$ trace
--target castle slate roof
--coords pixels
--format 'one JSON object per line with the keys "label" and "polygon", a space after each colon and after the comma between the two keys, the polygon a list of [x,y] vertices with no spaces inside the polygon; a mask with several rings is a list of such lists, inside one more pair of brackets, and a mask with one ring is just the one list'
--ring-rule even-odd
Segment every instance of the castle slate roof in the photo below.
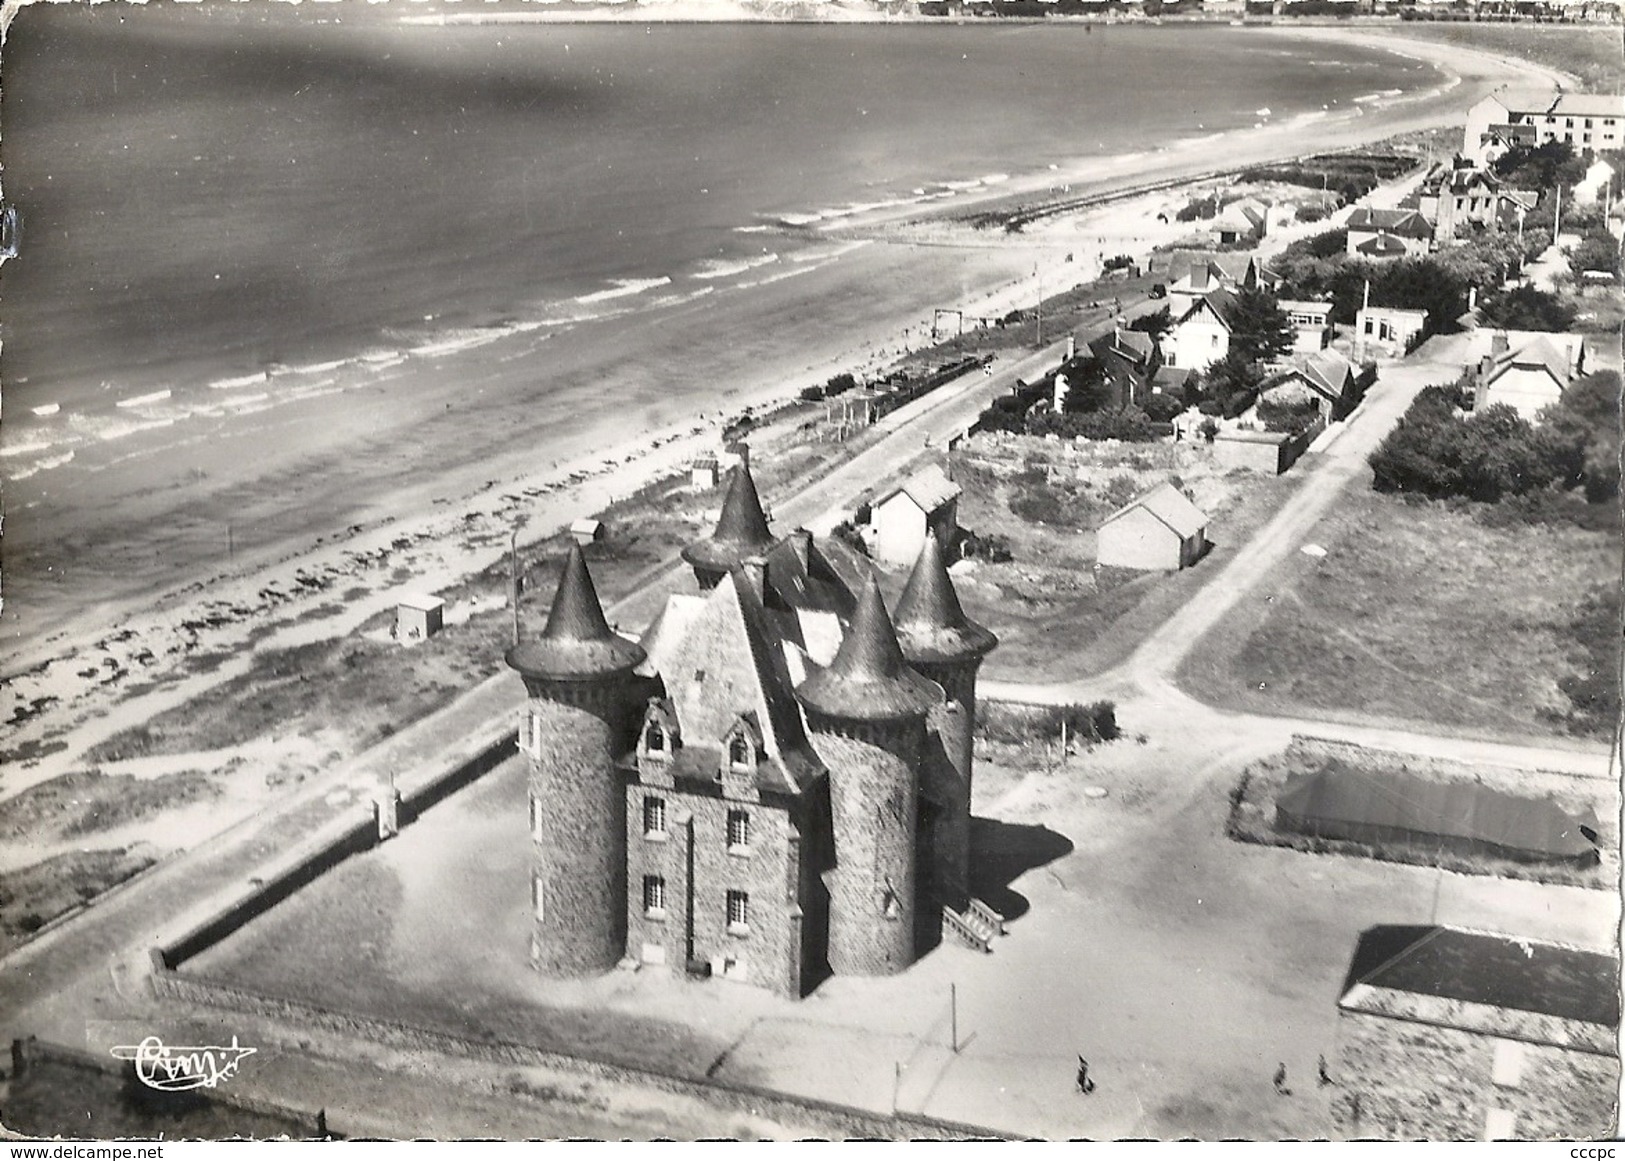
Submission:
{"label": "castle slate roof", "polygon": [[1614,1028],[1620,1020],[1618,961],[1612,956],[1533,939],[1433,925],[1380,925],[1362,932],[1342,991],[1344,999],[1361,986],[1539,1014]]}
{"label": "castle slate roof", "polygon": [[943,698],[940,688],[907,666],[877,584],[871,579],[863,592],[849,628],[831,665],[812,674],[796,691],[797,698],[810,709],[827,716],[862,721],[883,721],[922,716]]}
{"label": "castle slate roof", "polygon": [[941,546],[936,535],[929,533],[898,604],[895,625],[897,637],[905,659],[912,664],[946,663],[981,657],[993,649],[999,640],[991,631],[969,619],[964,613],[947,571]]}
{"label": "castle slate roof", "polygon": [[1137,497],[1104,519],[1099,527],[1104,527],[1137,508],[1143,508],[1183,539],[1193,536],[1205,529],[1209,517],[1170,483],[1165,481]]}
{"label": "castle slate roof", "polygon": [[716,528],[710,537],[685,547],[680,555],[690,564],[724,571],[749,557],[761,554],[773,545],[774,541],[755,485],[747,464],[741,463],[731,471],[728,488]]}
{"label": "castle slate roof", "polygon": [[617,635],[609,628],[579,545],[570,545],[546,625],[540,637],[522,642],[507,650],[506,662],[528,679],[583,681],[631,670],[646,659],[642,647]]}

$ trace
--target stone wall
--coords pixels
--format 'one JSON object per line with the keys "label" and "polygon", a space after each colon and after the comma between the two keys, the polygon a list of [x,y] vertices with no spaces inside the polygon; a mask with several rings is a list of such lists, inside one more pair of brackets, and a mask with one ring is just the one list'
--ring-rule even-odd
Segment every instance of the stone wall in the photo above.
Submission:
{"label": "stone wall", "polygon": [[[1618,1057],[1467,1031],[1438,1024],[1410,1021],[1345,1010],[1339,1012],[1339,1094],[1332,1109],[1340,1131],[1347,1136],[1393,1139],[1482,1140],[1493,1109],[1515,1116],[1508,1135],[1517,1139],[1601,1139],[1613,1135],[1619,1070]],[[1496,1084],[1498,1052],[1503,1066]]]}
{"label": "stone wall", "polygon": [[999,1133],[976,1126],[902,1111],[891,1115],[751,1085],[720,1080],[704,1075],[710,1061],[696,1061],[692,1075],[676,1076],[644,1070],[636,1062],[569,1056],[518,1043],[489,1039],[474,1039],[385,1019],[329,1009],[289,998],[273,996],[192,974],[183,975],[155,966],[152,982],[157,996],[190,1005],[198,1004],[264,1016],[288,1025],[292,1037],[303,1026],[393,1048],[433,1052],[513,1066],[538,1066],[571,1071],[584,1077],[656,1089],[702,1100],[712,1105],[791,1123],[812,1125],[834,1137],[974,1139],[1000,1137]]}

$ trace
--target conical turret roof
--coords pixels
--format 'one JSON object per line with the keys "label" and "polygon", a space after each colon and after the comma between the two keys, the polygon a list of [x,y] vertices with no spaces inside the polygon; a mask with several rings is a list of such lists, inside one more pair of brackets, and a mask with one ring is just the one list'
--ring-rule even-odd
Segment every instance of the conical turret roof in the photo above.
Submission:
{"label": "conical turret roof", "polygon": [[947,571],[940,542],[934,534],[928,534],[897,608],[896,632],[904,656],[912,664],[940,664],[971,660],[984,656],[998,644],[997,636],[965,615]]}
{"label": "conical turret roof", "polygon": [[725,572],[746,559],[763,554],[775,543],[755,485],[747,464],[742,463],[732,471],[717,526],[710,537],[685,547],[682,551],[683,559],[696,567]]}
{"label": "conical turret roof", "polygon": [[921,716],[942,698],[937,686],[908,667],[876,583],[871,577],[863,592],[851,623],[830,666],[813,674],[795,692],[806,707],[827,716],[869,721]]}
{"label": "conical turret roof", "polygon": [[571,544],[545,627],[540,637],[516,645],[505,654],[507,663],[528,678],[575,681],[589,680],[626,671],[641,663],[646,655],[641,647],[615,634],[609,627],[579,545]]}

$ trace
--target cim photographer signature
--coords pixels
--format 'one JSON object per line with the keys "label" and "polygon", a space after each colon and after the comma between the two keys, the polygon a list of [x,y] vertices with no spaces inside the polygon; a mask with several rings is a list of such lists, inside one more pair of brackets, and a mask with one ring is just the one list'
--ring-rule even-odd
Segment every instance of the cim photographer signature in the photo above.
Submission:
{"label": "cim photographer signature", "polygon": [[112,1046],[111,1053],[117,1059],[133,1061],[137,1079],[151,1088],[163,1091],[183,1091],[201,1088],[214,1088],[236,1074],[243,1059],[257,1052],[257,1048],[240,1046],[235,1035],[228,1046],[168,1046],[157,1036],[147,1036],[137,1045]]}

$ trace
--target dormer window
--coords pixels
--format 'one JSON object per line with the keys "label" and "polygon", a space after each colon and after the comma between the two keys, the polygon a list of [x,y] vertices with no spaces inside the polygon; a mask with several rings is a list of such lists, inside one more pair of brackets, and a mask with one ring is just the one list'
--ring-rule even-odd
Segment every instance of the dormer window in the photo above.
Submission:
{"label": "dormer window", "polygon": [[729,742],[728,749],[729,761],[732,767],[737,770],[749,770],[753,764],[752,748],[748,737],[741,731],[734,734]]}
{"label": "dormer window", "polygon": [[644,738],[646,754],[654,755],[663,755],[667,749],[665,732],[658,722],[650,722],[646,730]]}

